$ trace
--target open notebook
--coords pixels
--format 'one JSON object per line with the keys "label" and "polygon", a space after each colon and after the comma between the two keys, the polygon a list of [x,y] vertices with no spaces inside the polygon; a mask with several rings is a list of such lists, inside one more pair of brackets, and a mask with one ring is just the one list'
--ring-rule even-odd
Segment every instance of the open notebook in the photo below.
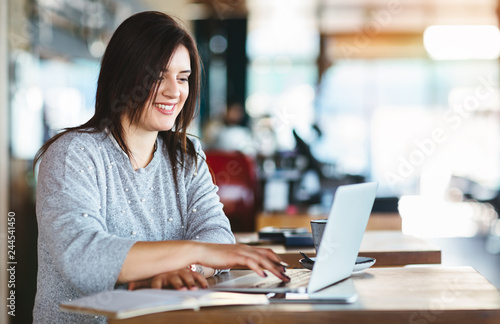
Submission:
{"label": "open notebook", "polygon": [[216,292],[208,290],[185,291],[150,289],[142,289],[133,291],[121,290],[105,291],[94,295],[83,297],[69,302],[61,303],[60,308],[64,311],[105,316],[109,319],[122,319],[154,313],[177,310],[188,309],[198,310],[202,307],[237,305],[258,305],[267,304],[268,300],[265,295],[232,293],[224,292]]}

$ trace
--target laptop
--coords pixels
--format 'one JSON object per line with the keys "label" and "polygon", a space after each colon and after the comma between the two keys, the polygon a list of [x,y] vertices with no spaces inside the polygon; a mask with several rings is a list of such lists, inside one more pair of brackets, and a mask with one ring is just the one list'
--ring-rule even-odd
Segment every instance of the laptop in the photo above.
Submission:
{"label": "laptop", "polygon": [[287,269],[286,274],[292,279],[287,284],[268,272],[268,278],[263,278],[254,273],[213,285],[211,289],[236,292],[259,293],[296,293],[290,294],[290,301],[306,299],[312,301],[328,300],[328,302],[342,302],[349,303],[356,300],[357,294],[350,276],[353,270],[362,240],[374,202],[378,184],[374,182],[339,186],[335,193],[328,219],[312,271],[307,269]]}

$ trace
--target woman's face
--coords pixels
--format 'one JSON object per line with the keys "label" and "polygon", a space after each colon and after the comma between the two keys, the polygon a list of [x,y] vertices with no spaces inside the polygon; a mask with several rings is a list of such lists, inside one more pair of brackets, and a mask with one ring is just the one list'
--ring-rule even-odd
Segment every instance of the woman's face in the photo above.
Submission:
{"label": "woman's face", "polygon": [[175,120],[182,109],[189,93],[189,85],[188,78],[191,72],[190,57],[189,53],[185,46],[181,45],[174,51],[168,66],[162,73],[160,77],[158,89],[155,97],[148,101],[142,117],[139,123],[138,127],[146,131],[165,131],[169,130],[174,126]]}

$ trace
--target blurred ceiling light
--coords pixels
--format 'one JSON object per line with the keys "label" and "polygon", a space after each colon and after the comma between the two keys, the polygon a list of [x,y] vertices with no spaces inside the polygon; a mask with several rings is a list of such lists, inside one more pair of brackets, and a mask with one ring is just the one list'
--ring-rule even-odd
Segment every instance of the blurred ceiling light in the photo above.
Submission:
{"label": "blurred ceiling light", "polygon": [[106,45],[100,40],[96,40],[92,41],[89,47],[89,51],[93,57],[98,58],[102,57],[103,53],[104,54],[106,47]]}
{"label": "blurred ceiling light", "polygon": [[82,111],[85,106],[84,101],[85,100],[82,94],[78,89],[69,87],[52,87],[47,90],[45,98],[46,100],[45,118],[47,123],[52,129],[59,130],[66,127],[72,127],[81,124],[81,115]]}
{"label": "blurred ceiling light", "polygon": [[246,50],[249,57],[253,59],[259,56],[267,56],[271,57],[282,56],[288,56],[293,59],[303,59],[314,60],[317,58],[319,47],[319,33],[317,23],[317,5],[315,0],[304,1],[296,0],[275,0],[271,1],[265,0],[246,0],[246,4],[249,9],[247,44]]}
{"label": "blurred ceiling light", "polygon": [[249,116],[253,118],[260,118],[268,113],[268,108],[272,101],[269,95],[258,93],[249,96],[245,103],[246,110]]}
{"label": "blurred ceiling light", "polygon": [[434,25],[426,28],[423,37],[425,48],[431,58],[437,60],[456,60],[479,59],[498,59],[500,55],[500,32],[497,26],[490,25]]}
{"label": "blurred ceiling light", "polygon": [[62,1],[52,0],[38,0],[38,5],[45,7],[51,8],[60,9],[64,7],[64,3],[60,2]]}
{"label": "blurred ceiling light", "polygon": [[492,87],[491,90],[493,92],[486,92],[483,94],[479,91],[477,87],[455,87],[450,90],[448,97],[448,103],[450,107],[454,107],[456,109],[463,107],[469,112],[478,111],[500,111],[500,88],[496,87]]}
{"label": "blurred ceiling light", "polygon": [[421,237],[472,237],[478,234],[479,228],[478,224],[477,203],[467,202],[451,202],[441,199],[422,196],[402,196],[398,203],[398,210],[402,220],[402,230],[403,234]]}
{"label": "blurred ceiling light", "polygon": [[26,99],[26,107],[30,110],[34,112],[34,111],[38,111],[42,109],[44,100],[42,91],[39,87],[35,86],[26,89],[25,97],[26,95],[25,101]]}
{"label": "blurred ceiling light", "polygon": [[222,35],[215,35],[210,39],[209,46],[211,51],[216,54],[220,54],[226,51],[228,43],[227,44],[227,39]]}

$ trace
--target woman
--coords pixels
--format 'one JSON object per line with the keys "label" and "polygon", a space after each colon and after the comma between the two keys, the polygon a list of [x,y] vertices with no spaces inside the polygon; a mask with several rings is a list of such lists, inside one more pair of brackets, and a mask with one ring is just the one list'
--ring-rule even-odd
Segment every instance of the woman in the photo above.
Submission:
{"label": "woman", "polygon": [[34,310],[34,322],[59,323],[105,321],[93,317],[58,312],[59,303],[126,284],[130,289],[141,287],[191,289],[208,286],[205,278],[233,266],[247,266],[264,277],[264,268],[283,280],[288,281],[283,264],[272,251],[235,244],[228,221],[224,214],[198,141],[187,137],[186,132],[194,116],[199,93],[200,68],[198,55],[194,41],[171,17],[158,12],[143,12],[130,17],[121,24],[112,37],[103,57],[97,86],[95,115],[84,125],[68,129],[49,140],[36,155],[35,164],[40,160],[37,194],[37,217],[39,229],[38,254],[39,261],[37,291]]}

